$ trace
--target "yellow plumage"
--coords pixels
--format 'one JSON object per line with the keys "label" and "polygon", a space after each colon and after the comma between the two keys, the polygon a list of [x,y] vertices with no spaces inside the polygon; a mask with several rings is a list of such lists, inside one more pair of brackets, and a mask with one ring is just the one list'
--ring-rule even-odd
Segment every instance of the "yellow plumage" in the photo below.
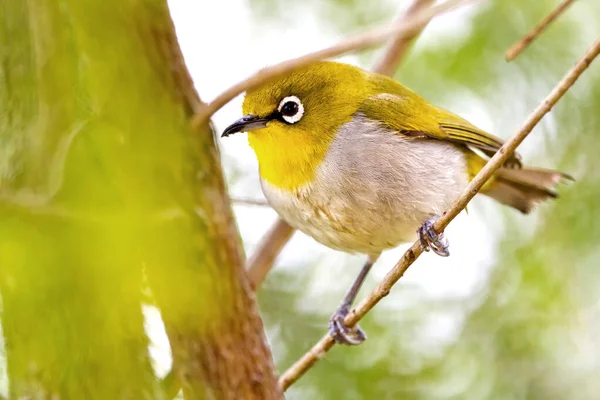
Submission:
{"label": "yellow plumage", "polygon": [[[298,70],[293,73],[247,93],[243,106],[243,113],[264,117],[271,114],[277,107],[280,100],[289,94],[293,94],[302,100],[305,111],[301,123],[291,125],[278,121],[273,121],[263,128],[252,132],[248,137],[249,143],[254,150],[259,161],[261,177],[270,184],[283,190],[292,191],[299,189],[314,179],[316,170],[322,162],[339,128],[360,113],[401,135],[417,139],[427,138],[455,143],[464,151],[467,168],[466,173],[471,180],[486,162],[479,154],[490,156],[504,144],[502,140],[481,130],[462,118],[446,110],[432,105],[410,90],[388,77],[364,71],[354,66],[332,62],[319,62]],[[526,187],[527,197],[516,196],[524,190],[515,192],[510,196],[503,196],[502,202],[526,212],[536,203],[545,198],[555,196],[550,187],[541,187],[523,177],[518,186],[522,189],[530,183],[536,190]],[[493,189],[498,182],[493,178],[483,189],[481,193],[495,193]],[[506,162],[510,167],[520,167],[520,157],[516,154]],[[564,175],[548,171],[554,178],[550,180],[556,184]],[[515,197],[515,201],[511,204],[510,197]],[[540,175],[523,174],[526,177]],[[506,179],[505,184],[512,183]]]}

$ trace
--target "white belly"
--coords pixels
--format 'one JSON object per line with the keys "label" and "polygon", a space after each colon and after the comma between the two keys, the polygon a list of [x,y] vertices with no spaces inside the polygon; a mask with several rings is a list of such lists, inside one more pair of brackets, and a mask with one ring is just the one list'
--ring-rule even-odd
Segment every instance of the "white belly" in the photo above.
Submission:
{"label": "white belly", "polygon": [[366,122],[363,117],[357,117],[342,127],[317,172],[314,182],[294,192],[284,192],[263,181],[262,186],[264,194],[274,209],[292,226],[331,248],[351,252],[374,254],[396,246],[401,243],[415,240],[417,229],[425,219],[442,213],[460,194],[469,181],[463,151],[453,144],[429,139],[408,138],[383,129],[374,123]]}

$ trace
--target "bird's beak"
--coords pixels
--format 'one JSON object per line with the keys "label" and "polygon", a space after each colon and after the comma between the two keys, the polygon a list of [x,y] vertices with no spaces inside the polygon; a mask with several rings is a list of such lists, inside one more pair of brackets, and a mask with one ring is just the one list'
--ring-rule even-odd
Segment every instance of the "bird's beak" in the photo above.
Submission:
{"label": "bird's beak", "polygon": [[241,118],[233,123],[224,130],[221,137],[226,137],[237,132],[248,131],[261,128],[266,127],[268,123],[272,120],[268,118],[261,118],[255,115],[250,114]]}

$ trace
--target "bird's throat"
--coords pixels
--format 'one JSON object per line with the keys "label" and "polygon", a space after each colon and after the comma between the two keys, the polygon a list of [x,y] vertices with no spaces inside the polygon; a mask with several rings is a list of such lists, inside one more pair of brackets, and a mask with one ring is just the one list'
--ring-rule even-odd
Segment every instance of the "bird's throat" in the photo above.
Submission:
{"label": "bird's throat", "polygon": [[259,163],[260,175],[267,182],[273,186],[286,191],[293,192],[313,182],[318,168],[324,159],[327,152],[328,145],[324,142],[320,143],[299,142],[291,138],[286,140],[280,136],[276,139],[269,134],[250,134],[248,138],[250,146],[254,149]]}

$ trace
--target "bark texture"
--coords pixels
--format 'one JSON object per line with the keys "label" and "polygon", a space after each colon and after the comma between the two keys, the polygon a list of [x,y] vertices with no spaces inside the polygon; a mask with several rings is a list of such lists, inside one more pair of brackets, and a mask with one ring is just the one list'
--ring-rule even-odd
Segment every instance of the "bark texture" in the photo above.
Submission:
{"label": "bark texture", "polygon": [[208,125],[192,132],[188,119],[200,105],[182,60],[165,0],[9,0],[0,2],[0,220],[0,286],[10,392],[10,398],[113,399],[161,399],[168,395],[152,371],[142,312],[143,288],[147,288],[161,311],[174,354],[174,379],[188,399],[281,399],[261,322],[243,268],[244,258],[225,189],[213,135]]}

